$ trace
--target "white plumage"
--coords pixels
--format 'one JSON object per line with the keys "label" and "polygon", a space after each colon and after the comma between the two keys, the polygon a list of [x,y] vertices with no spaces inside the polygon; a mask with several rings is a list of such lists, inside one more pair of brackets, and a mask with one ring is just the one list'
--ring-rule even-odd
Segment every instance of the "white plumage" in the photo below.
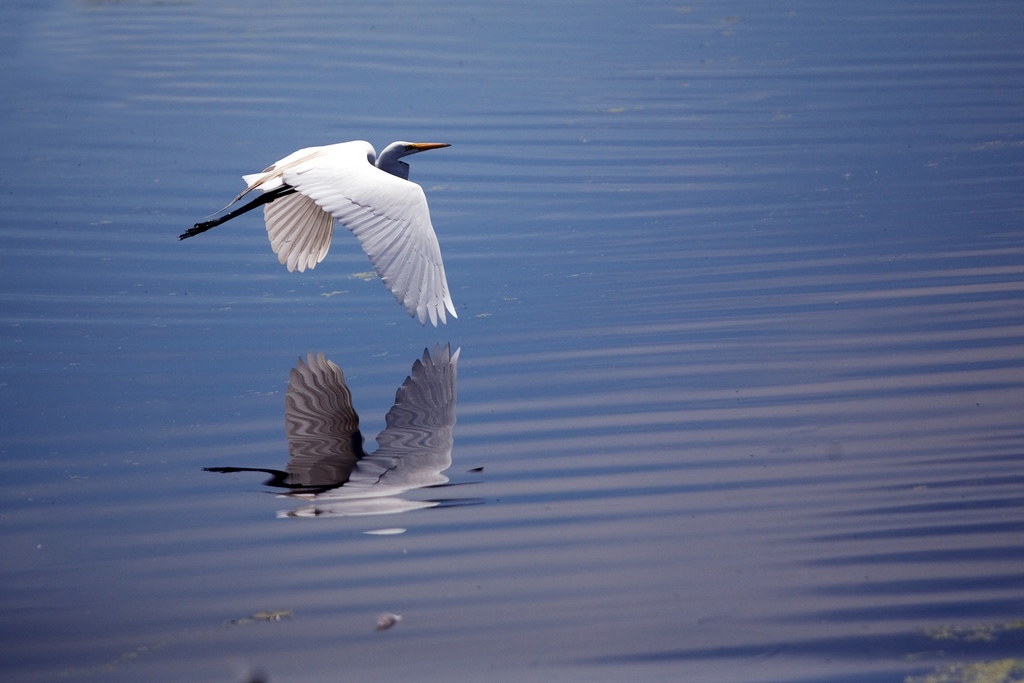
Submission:
{"label": "white plumage", "polygon": [[409,166],[399,158],[415,153],[448,146],[444,143],[393,142],[377,157],[372,146],[363,140],[297,150],[260,173],[242,176],[248,186],[231,204],[257,189],[263,194],[238,209],[216,219],[197,224],[181,236],[181,240],[203,232],[262,204],[271,247],[289,271],[310,269],[324,259],[330,246],[335,220],[356,236],[379,276],[406,310],[424,324],[428,318],[433,325],[447,322],[446,312],[457,317],[448,287],[439,245],[430,220],[426,198],[420,186],[407,180]]}

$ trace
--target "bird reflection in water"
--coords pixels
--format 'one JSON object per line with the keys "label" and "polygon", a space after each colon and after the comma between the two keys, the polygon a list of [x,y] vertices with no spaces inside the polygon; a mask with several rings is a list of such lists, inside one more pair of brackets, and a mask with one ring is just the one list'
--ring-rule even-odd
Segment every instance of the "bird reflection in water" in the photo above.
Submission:
{"label": "bird reflection in water", "polygon": [[286,470],[238,467],[205,467],[206,472],[263,472],[271,475],[264,485],[287,490],[286,496],[310,501],[308,505],[278,515],[291,517],[372,515],[394,513],[423,508],[481,502],[467,499],[433,500],[409,500],[398,496],[413,489],[450,485],[443,472],[450,467],[455,417],[457,362],[461,348],[452,353],[449,346],[436,346],[432,357],[428,349],[414,362],[411,373],[396,393],[395,403],[386,416],[386,427],[377,437],[378,448],[370,455],[363,448],[363,437],[342,370],[322,355],[309,354],[305,362],[300,357],[290,376],[285,401],[285,423],[290,456]]}

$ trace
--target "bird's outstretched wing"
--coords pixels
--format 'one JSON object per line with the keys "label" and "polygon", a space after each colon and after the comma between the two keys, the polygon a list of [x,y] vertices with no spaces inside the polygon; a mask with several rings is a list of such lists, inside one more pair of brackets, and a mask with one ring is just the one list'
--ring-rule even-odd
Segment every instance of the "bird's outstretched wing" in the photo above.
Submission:
{"label": "bird's outstretched wing", "polygon": [[[333,234],[334,217],[309,198],[297,192],[277,197],[264,206],[265,223],[272,249],[278,256],[280,263],[292,271],[304,272],[305,268],[313,268],[327,256]],[[243,176],[248,188],[235,198],[234,203],[256,188],[265,196],[269,193],[278,193],[289,188],[284,179],[284,173],[300,168],[311,168],[324,156],[340,155],[351,159],[351,163],[366,162],[366,153],[374,151],[369,143],[357,141],[301,149],[276,162],[262,172]]]}
{"label": "bird's outstretched wing", "polygon": [[290,457],[287,469],[290,484],[309,486],[339,486],[347,481],[358,461],[364,456],[363,439],[342,370],[321,354],[309,354],[306,363],[300,358],[291,373],[285,400],[286,433],[289,446]]}
{"label": "bird's outstretched wing", "polygon": [[297,270],[302,272],[307,268],[312,268],[326,257],[333,235],[334,217],[322,209],[309,197],[297,192],[280,197],[265,205],[264,212],[266,226],[273,251],[278,255],[279,262],[287,267],[290,272]]}
{"label": "bird's outstretched wing", "polygon": [[396,393],[395,403],[386,416],[386,427],[377,438],[378,450],[358,462],[345,489],[352,487],[378,486],[384,489],[408,489],[445,483],[448,478],[440,474],[450,466],[455,420],[457,365],[460,349],[451,354],[450,346],[435,346],[433,358],[425,348],[422,360],[415,361],[410,375]]}
{"label": "bird's outstretched wing", "polygon": [[[356,236],[381,279],[406,310],[424,324],[428,318],[436,327],[438,321],[447,322],[447,313],[457,316],[449,291],[439,245],[431,223],[426,198],[420,186],[377,169],[367,159],[368,143],[343,143],[324,148],[324,152],[307,161],[301,161],[282,171],[281,180],[335,219]],[[307,203],[288,195],[265,206],[265,216],[273,247],[282,262],[299,269],[312,266],[325,255],[330,236],[321,229],[323,218]],[[284,199],[286,204],[278,210],[273,206]]]}

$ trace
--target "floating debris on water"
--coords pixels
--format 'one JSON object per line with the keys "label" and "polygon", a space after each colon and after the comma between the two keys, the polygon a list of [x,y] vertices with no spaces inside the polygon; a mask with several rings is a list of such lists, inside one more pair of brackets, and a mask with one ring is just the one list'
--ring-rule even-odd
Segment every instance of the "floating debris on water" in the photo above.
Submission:
{"label": "floating debris on water", "polygon": [[252,623],[259,621],[279,621],[292,618],[293,614],[292,610],[268,610],[256,612],[247,617],[231,620],[229,623],[233,625],[237,624]]}
{"label": "floating debris on water", "polygon": [[981,662],[948,664],[940,666],[933,674],[922,676],[910,676],[905,679],[905,683],[1016,683],[1024,679],[1024,660],[1015,658],[1009,658],[1000,660]]}
{"label": "floating debris on water", "polygon": [[949,640],[963,642],[989,642],[997,640],[999,635],[1009,631],[1018,631],[1024,629],[1024,621],[1019,620],[1002,623],[990,623],[962,626],[942,625],[925,629],[925,635],[934,640]]}
{"label": "floating debris on water", "polygon": [[260,621],[277,621],[291,618],[294,613],[290,610],[275,610],[271,611],[263,611],[254,613],[251,617],[253,620]]}
{"label": "floating debris on water", "polygon": [[376,630],[381,631],[389,629],[402,620],[402,616],[400,615],[389,613],[383,613],[377,616],[377,623]]}
{"label": "floating debris on water", "polygon": [[348,279],[357,279],[362,280],[368,282],[373,280],[378,277],[376,272],[372,271],[366,271],[364,272],[358,272],[348,275]]}

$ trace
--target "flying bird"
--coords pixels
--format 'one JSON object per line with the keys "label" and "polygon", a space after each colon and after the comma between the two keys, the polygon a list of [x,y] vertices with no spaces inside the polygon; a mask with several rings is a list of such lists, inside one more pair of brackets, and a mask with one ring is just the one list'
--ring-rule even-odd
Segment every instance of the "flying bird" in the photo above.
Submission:
{"label": "flying bird", "polygon": [[311,269],[325,258],[331,243],[335,220],[352,232],[359,241],[380,278],[406,310],[423,324],[429,319],[433,325],[447,322],[446,313],[458,317],[449,291],[438,241],[431,223],[425,194],[418,184],[408,181],[409,165],[401,159],[414,153],[451,146],[446,143],[413,143],[401,141],[390,143],[378,157],[370,143],[361,140],[301,149],[281,159],[262,172],[242,176],[248,187],[231,202],[226,209],[257,189],[261,194],[218,218],[200,222],[179,236],[180,241],[201,233],[263,205],[266,227],[273,251],[289,271]]}
{"label": "flying bird", "polygon": [[320,353],[299,359],[291,374],[285,397],[285,424],[290,457],[285,470],[237,467],[204,468],[212,472],[262,472],[270,475],[265,485],[287,490],[287,496],[309,500],[314,504],[285,515],[297,516],[379,514],[454,503],[450,501],[411,501],[398,498],[399,494],[412,489],[445,485],[449,479],[441,473],[450,467],[455,415],[457,365],[460,350],[437,346],[432,356],[426,348],[421,359],[415,361],[410,374],[396,393],[395,402],[386,417],[386,427],[377,437],[378,448],[370,455],[363,448],[363,437],[342,370]]}

